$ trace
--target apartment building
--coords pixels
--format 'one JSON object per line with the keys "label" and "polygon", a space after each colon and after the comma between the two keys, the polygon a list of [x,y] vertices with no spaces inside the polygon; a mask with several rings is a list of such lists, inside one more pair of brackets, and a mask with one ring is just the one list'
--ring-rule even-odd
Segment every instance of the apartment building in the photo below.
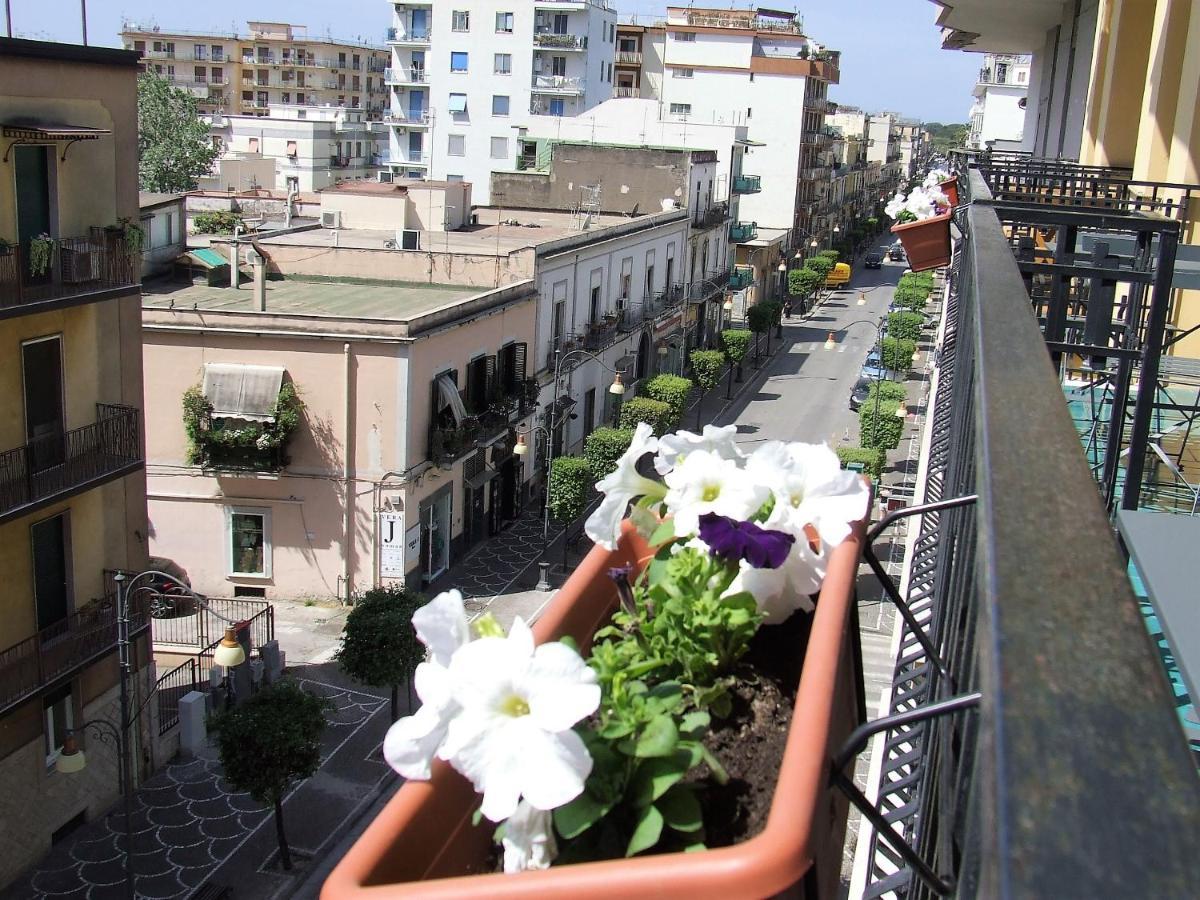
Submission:
{"label": "apartment building", "polygon": [[303,25],[250,21],[245,34],[189,31],[125,22],[120,35],[125,48],[142,54],[142,66],[197,96],[202,112],[235,115],[268,115],[272,106],[336,106],[365,110],[368,119],[380,120],[386,107],[387,89],[383,76],[388,62],[388,50],[379,44],[309,35]]}
{"label": "apartment building", "polygon": [[392,94],[388,122],[392,130],[389,166],[397,177],[428,177],[437,180],[465,180],[473,183],[477,201],[486,204],[490,172],[516,170],[519,132],[533,116],[571,117],[612,96],[617,15],[607,0],[538,0],[522,3],[493,0],[465,0],[435,6],[430,0],[392,1],[393,26],[389,31],[391,66],[385,77]]}
{"label": "apartment building", "polygon": [[871,114],[855,107],[839,106],[836,111],[827,116],[826,123],[835,133],[859,139],[865,148],[865,162],[874,173],[874,178],[868,174],[868,181],[883,194],[893,193],[900,181],[903,172],[901,141],[901,131],[894,113],[886,112]]}
{"label": "apartment building", "polygon": [[[668,7],[665,26],[642,36],[642,73],[652,72],[661,65],[661,85],[655,97],[663,105],[663,115],[676,122],[746,125],[749,138],[764,145],[754,156],[755,172],[762,177],[762,192],[743,198],[741,217],[758,226],[791,231],[793,242],[819,229],[832,160],[828,150],[832,135],[823,122],[829,107],[828,86],[839,81],[840,53],[822,46],[804,34],[801,20],[793,13],[766,10],[741,10]],[[643,74],[644,83],[654,85],[654,78]]]}
{"label": "apartment building", "polygon": [[926,155],[925,140],[925,133],[922,129],[919,121],[908,119],[897,119],[895,126],[900,154],[900,172],[902,178],[911,178],[920,173],[918,170]]}
{"label": "apartment building", "polygon": [[[319,190],[345,180],[378,180],[378,172],[383,171],[388,149],[388,137],[384,124],[369,120],[365,110],[336,107],[280,106],[272,105],[265,116],[213,114],[209,119],[213,139],[225,152],[225,156],[239,160],[258,157],[275,161],[275,173],[271,181],[258,187],[309,192]],[[201,179],[201,189],[223,190],[232,187],[215,174],[212,179]],[[231,185],[236,188],[249,186]]]}
{"label": "apartment building", "polygon": [[[0,887],[45,854],[58,836],[107,811],[118,796],[119,761],[114,746],[77,735],[87,751],[87,768],[76,774],[57,773],[54,766],[68,732],[97,717],[118,724],[117,609],[113,571],[145,569],[148,539],[141,434],[140,261],[122,233],[122,221],[139,221],[136,86],[138,55],[119,50],[0,38],[0,129],[6,148],[0,164],[0,506],[0,554],[6,586],[0,600],[0,813],[5,826],[0,859]],[[145,698],[150,650],[148,609],[136,602],[130,616],[130,665],[137,695]],[[138,777],[150,733],[144,716],[129,734]]]}
{"label": "apartment building", "polygon": [[980,149],[990,146],[996,149],[1021,149],[1030,71],[1031,57],[1011,54],[985,54],[972,95],[974,99],[969,115],[969,128],[966,144],[967,148]]}

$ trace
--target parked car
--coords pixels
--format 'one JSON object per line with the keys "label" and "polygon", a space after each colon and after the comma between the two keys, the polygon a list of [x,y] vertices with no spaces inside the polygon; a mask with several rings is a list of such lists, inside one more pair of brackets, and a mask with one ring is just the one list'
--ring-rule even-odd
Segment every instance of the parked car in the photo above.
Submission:
{"label": "parked car", "polygon": [[866,254],[864,258],[864,267],[870,269],[880,269],[884,258],[884,251],[877,249],[873,249]]}
{"label": "parked car", "polygon": [[906,261],[906,256],[902,244],[899,242],[895,242],[890,248],[888,252],[889,259],[893,261]]}
{"label": "parked car", "polygon": [[872,378],[860,376],[853,388],[849,400],[849,408],[853,411],[858,411],[867,398]]}
{"label": "parked car", "polygon": [[868,355],[862,366],[860,373],[860,377],[870,380],[883,379],[887,379],[890,373],[883,367],[879,354],[877,350],[872,350]]}

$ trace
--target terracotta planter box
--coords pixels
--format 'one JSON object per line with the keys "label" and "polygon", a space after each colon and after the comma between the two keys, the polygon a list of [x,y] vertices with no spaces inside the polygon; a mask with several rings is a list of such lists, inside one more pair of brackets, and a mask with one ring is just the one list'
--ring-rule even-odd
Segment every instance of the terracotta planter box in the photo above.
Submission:
{"label": "terracotta planter box", "polygon": [[947,212],[927,219],[892,226],[890,231],[898,237],[904,248],[910,269],[915,272],[928,270],[949,264],[951,256],[950,225],[951,213]]}
{"label": "terracotta planter box", "polygon": [[[494,826],[486,821],[476,828],[470,821],[479,799],[469,783],[444,762],[435,761],[431,780],[406,782],[333,871],[322,889],[321,900],[383,900],[387,898],[502,898],[535,897],[539,900],[586,900],[590,898],[643,897],[727,900],[732,897],[768,897],[785,891],[789,897],[837,897],[847,808],[844,798],[828,787],[829,759],[859,720],[860,703],[853,637],[848,626],[862,539],[861,526],[835,550],[812,622],[788,740],[766,828],[758,835],[738,845],[695,853],[674,853],[562,866],[510,876],[486,870]],[[592,633],[609,618],[618,600],[607,570],[612,566],[646,561],[650,549],[628,529],[615,552],[594,548],[557,595],[533,630],[539,643],[570,634],[586,652]]]}
{"label": "terracotta planter box", "polygon": [[940,183],[939,187],[949,200],[952,207],[958,207],[959,201],[957,182],[957,177],[953,177]]}

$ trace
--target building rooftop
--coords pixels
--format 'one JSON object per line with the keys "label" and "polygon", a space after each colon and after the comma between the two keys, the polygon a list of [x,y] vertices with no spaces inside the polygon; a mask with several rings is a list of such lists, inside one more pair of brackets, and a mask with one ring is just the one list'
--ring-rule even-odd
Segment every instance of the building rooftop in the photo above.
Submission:
{"label": "building rooftop", "polygon": [[186,196],[184,193],[164,193],[143,191],[139,193],[139,208],[146,209],[181,200]]}
{"label": "building rooftop", "polygon": [[[155,37],[172,37],[176,36],[207,37],[228,40],[259,41],[272,41],[304,45],[312,43],[341,46],[353,46],[368,50],[386,51],[388,47],[360,38],[340,38],[330,35],[308,34],[306,26],[286,23],[248,22],[248,34],[220,28],[204,29],[168,28],[151,23],[144,24],[124,20],[120,34],[134,34]],[[260,26],[272,26],[269,30]]]}
{"label": "building rooftop", "polygon": [[[386,285],[289,280],[268,281],[266,287],[267,313],[309,315],[406,321],[420,317],[449,304],[483,293],[483,288],[468,286],[395,283]],[[147,283],[143,288],[143,307],[151,309],[172,309],[184,311],[256,312],[253,286],[248,284],[237,290],[227,287]]]}

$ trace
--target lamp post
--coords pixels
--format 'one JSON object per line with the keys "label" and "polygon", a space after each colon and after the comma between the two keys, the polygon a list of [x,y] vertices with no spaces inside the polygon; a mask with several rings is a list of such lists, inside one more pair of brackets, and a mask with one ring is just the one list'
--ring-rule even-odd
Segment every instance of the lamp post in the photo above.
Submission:
{"label": "lamp post", "polygon": [[[551,418],[548,426],[534,426],[530,431],[534,434],[539,427],[546,432],[547,454],[543,490],[543,529],[541,554],[544,558],[548,544],[549,524],[549,483],[554,455],[553,433],[564,421],[557,413],[561,372],[564,362],[572,357],[586,358],[596,362],[604,369],[615,374],[614,380],[608,389],[611,396],[622,397],[626,391],[622,379],[622,371],[607,365],[597,354],[581,349],[576,349],[563,353],[560,349],[555,349],[554,388],[551,406]],[[519,434],[517,443],[513,452],[522,457],[528,453],[528,446],[523,440],[523,436]],[[542,577],[538,589],[549,590],[546,574],[547,563],[539,563],[542,567]],[[565,534],[564,536],[564,556],[565,554]]]}
{"label": "lamp post", "polygon": [[[86,757],[75,737],[75,730],[93,731],[101,741],[115,744],[119,758],[118,786],[123,798],[123,811],[125,835],[125,896],[131,900],[136,897],[132,821],[132,757],[128,733],[153,695],[153,689],[139,709],[130,712],[130,682],[132,678],[129,599],[136,583],[147,578],[162,579],[181,589],[219,618],[231,622],[210,608],[202,596],[192,591],[190,587],[170,574],[150,569],[129,578],[119,570],[114,576],[117,590],[117,638],[119,669],[119,725],[102,718],[93,719],[66,734],[61,752],[55,762],[56,771],[65,774],[77,773],[86,767]],[[232,622],[214,653],[213,662],[229,670],[245,661],[245,652],[234,636]]]}

